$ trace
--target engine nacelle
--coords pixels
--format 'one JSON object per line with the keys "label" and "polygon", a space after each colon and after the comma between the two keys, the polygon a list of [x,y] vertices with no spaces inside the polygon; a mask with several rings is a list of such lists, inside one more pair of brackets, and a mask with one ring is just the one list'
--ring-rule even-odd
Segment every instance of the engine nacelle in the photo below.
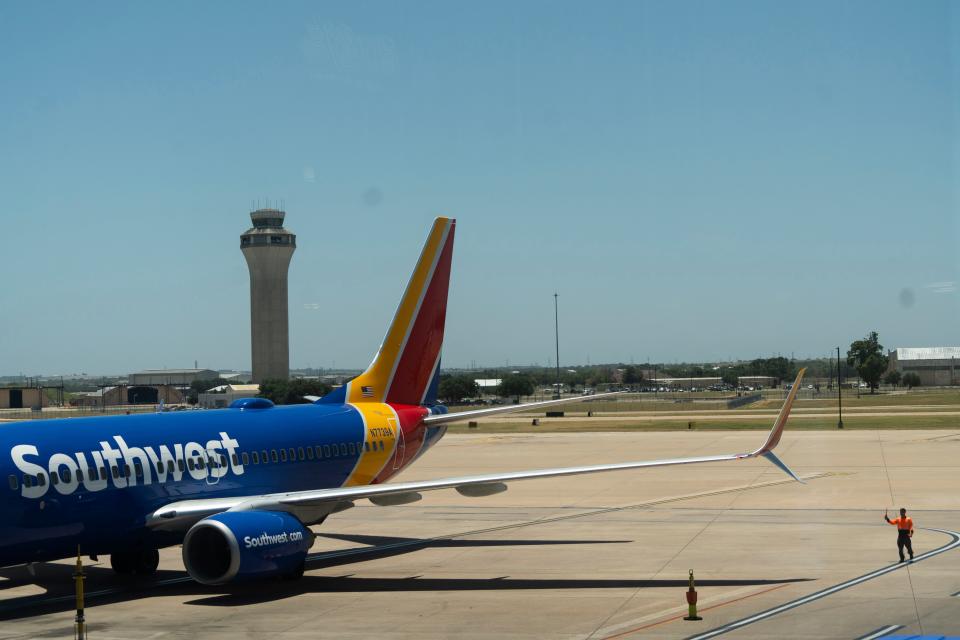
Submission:
{"label": "engine nacelle", "polygon": [[223,512],[197,522],[187,533],[183,541],[182,554],[184,564],[191,577],[202,584],[218,585],[233,581],[296,573],[314,541],[314,534],[296,518],[286,512],[262,511]]}

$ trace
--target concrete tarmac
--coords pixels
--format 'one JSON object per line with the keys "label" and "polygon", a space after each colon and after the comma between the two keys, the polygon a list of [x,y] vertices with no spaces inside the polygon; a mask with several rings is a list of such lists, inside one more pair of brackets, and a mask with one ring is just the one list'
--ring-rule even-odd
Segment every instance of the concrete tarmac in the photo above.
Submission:
{"label": "concrete tarmac", "polygon": [[[451,491],[428,492],[420,503],[398,507],[362,505],[332,517],[320,528],[306,576],[297,582],[271,581],[219,588],[198,586],[185,577],[177,548],[162,550],[161,570],[151,580],[117,578],[104,560],[89,568],[87,617],[91,638],[521,638],[861,638],[886,628],[898,634],[960,635],[960,536],[960,489],[960,431],[787,432],[777,453],[809,483],[796,484],[763,460],[620,472],[514,483],[504,495],[470,499]],[[478,473],[746,451],[755,448],[766,434],[760,431],[649,432],[449,435],[401,478],[410,480]],[[39,566],[34,577],[21,568],[0,570],[0,638],[72,638],[72,564],[66,561]],[[913,540],[918,561],[882,572],[897,560],[896,530],[883,522],[883,510],[905,506],[919,528]],[[702,622],[684,622],[687,574],[695,570]]]}

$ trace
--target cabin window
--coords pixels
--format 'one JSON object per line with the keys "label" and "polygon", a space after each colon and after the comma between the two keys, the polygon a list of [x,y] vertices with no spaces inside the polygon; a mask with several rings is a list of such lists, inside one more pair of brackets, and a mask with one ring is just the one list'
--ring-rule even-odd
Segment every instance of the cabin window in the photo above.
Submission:
{"label": "cabin window", "polygon": [[305,460],[305,452],[303,447],[299,447],[297,451],[298,455],[298,459],[301,461]]}
{"label": "cabin window", "polygon": [[340,455],[342,456],[346,456],[347,454],[347,447],[345,443],[340,443],[339,447],[340,449]]}
{"label": "cabin window", "polygon": [[369,442],[364,442],[364,449],[367,453],[368,452],[370,451],[370,447]]}
{"label": "cabin window", "polygon": [[98,476],[97,469],[96,467],[92,467],[88,469],[88,479],[91,480],[98,480]]}
{"label": "cabin window", "polygon": [[308,446],[306,449],[306,453],[307,457],[310,461],[314,459],[314,451],[313,447]]}
{"label": "cabin window", "polygon": [[23,485],[28,488],[33,486],[33,477],[29,475],[24,475],[23,480]]}
{"label": "cabin window", "polygon": [[185,471],[185,463],[183,459],[177,459],[177,464],[178,468],[181,473]]}
{"label": "cabin window", "polygon": [[205,463],[202,457],[197,457],[196,462],[196,467],[201,470],[205,469]]}
{"label": "cabin window", "polygon": [[254,465],[258,465],[260,462],[260,457],[258,452],[257,451],[253,451],[251,455],[252,455],[252,461]]}
{"label": "cabin window", "polygon": [[271,457],[271,462],[276,463],[278,462],[278,455],[277,450],[271,450],[271,454],[270,459]]}
{"label": "cabin window", "polygon": [[194,460],[192,457],[187,459],[187,464],[189,471],[193,471],[195,467]]}
{"label": "cabin window", "polygon": [[119,471],[118,467],[114,466],[111,465],[111,473],[113,478],[115,479],[119,478]]}
{"label": "cabin window", "polygon": [[58,485],[59,481],[59,477],[58,473],[55,469],[53,472],[52,470],[50,475],[51,479],[51,484],[54,486]]}
{"label": "cabin window", "polygon": [[[142,464],[139,460],[135,460],[133,465],[136,477],[143,477],[143,469]],[[65,481],[69,481],[66,478],[66,473],[65,476]]]}
{"label": "cabin window", "polygon": [[[249,463],[249,458],[248,453],[244,452],[242,454],[242,464],[244,465],[248,465]],[[234,458],[235,460],[236,456],[234,453]]]}
{"label": "cabin window", "polygon": [[[268,455],[266,450],[262,450],[261,453],[262,464],[267,464],[268,460]],[[274,458],[273,462],[276,462],[276,459]]]}
{"label": "cabin window", "polygon": [[279,453],[280,455],[280,461],[282,462],[286,462],[287,460],[287,453],[286,449],[280,449]]}
{"label": "cabin window", "polygon": [[41,487],[46,485],[46,479],[45,475],[41,473],[36,476],[37,484]]}
{"label": "cabin window", "polygon": [[18,484],[17,477],[12,474],[8,476],[8,480],[9,484],[11,490],[17,490],[18,488]]}
{"label": "cabin window", "polygon": [[321,459],[324,457],[323,452],[321,445],[316,445],[315,448],[316,453],[316,457],[317,459]]}
{"label": "cabin window", "polygon": [[[227,457],[224,453],[219,456],[220,461],[220,465],[225,468],[228,466],[228,462]],[[238,461],[235,460],[235,464],[238,464]],[[236,458],[236,456],[234,453],[234,458]]]}
{"label": "cabin window", "polygon": [[105,466],[101,466],[99,470],[99,474],[100,478],[104,480],[108,479],[108,475]]}
{"label": "cabin window", "polygon": [[83,481],[83,474],[82,469],[78,469],[76,473],[76,479],[79,483]]}
{"label": "cabin window", "polygon": [[382,451],[384,450],[384,442],[385,441],[381,440],[379,442],[379,450]]}
{"label": "cabin window", "polygon": [[356,453],[355,445],[352,441],[349,444],[349,451],[350,455],[355,455]]}
{"label": "cabin window", "polygon": [[329,445],[323,445],[323,449],[324,457],[331,457],[331,453]]}
{"label": "cabin window", "polygon": [[123,468],[124,474],[127,479],[131,476],[132,470],[130,465],[124,465]]}
{"label": "cabin window", "polygon": [[295,449],[293,447],[289,448],[289,455],[290,461],[295,461],[296,459],[296,453]]}
{"label": "cabin window", "polygon": [[172,460],[168,460],[167,463],[167,470],[170,474],[174,473],[175,469],[174,461]]}

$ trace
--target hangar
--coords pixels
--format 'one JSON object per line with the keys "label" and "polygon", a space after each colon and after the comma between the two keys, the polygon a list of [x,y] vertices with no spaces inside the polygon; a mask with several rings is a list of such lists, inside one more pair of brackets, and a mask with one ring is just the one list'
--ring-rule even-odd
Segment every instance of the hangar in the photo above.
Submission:
{"label": "hangar", "polygon": [[905,348],[900,347],[889,352],[889,370],[896,370],[902,374],[909,373],[915,373],[919,376],[922,386],[955,386],[960,384],[960,347],[939,347]]}
{"label": "hangar", "polygon": [[160,370],[146,370],[128,375],[128,384],[132,386],[145,385],[165,385],[188,386],[193,382],[199,380],[215,380],[220,378],[219,372],[207,369],[164,369]]}
{"label": "hangar", "polygon": [[0,388],[0,409],[6,409],[10,408],[15,409],[41,407],[49,405],[49,401],[41,388],[35,387],[11,387],[9,388]]}

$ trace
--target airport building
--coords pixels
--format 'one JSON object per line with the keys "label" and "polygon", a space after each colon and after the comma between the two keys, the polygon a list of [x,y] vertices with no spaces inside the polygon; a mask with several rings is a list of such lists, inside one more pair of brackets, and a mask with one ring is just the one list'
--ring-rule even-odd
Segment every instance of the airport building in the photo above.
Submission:
{"label": "airport building", "polygon": [[41,408],[50,404],[42,389],[37,387],[14,387],[12,388],[0,388],[0,409]]}
{"label": "airport building", "polygon": [[255,397],[259,394],[259,384],[226,384],[211,389],[204,393],[199,394],[198,403],[201,408],[208,409],[227,408],[236,399]]}
{"label": "airport building", "polygon": [[889,358],[889,370],[896,370],[902,374],[914,373],[918,375],[922,386],[953,386],[960,385],[960,347],[925,347],[923,348],[898,348],[888,352]]}
{"label": "airport building", "polygon": [[219,372],[207,369],[164,369],[162,370],[146,370],[128,375],[128,385],[134,386],[143,385],[165,385],[188,386],[196,380],[216,380],[220,378]]}
{"label": "airport building", "polygon": [[109,406],[147,404],[159,404],[162,400],[163,404],[179,404],[185,402],[184,389],[173,385],[119,385],[103,387],[95,391],[76,393],[70,401],[71,406],[88,408]]}
{"label": "airport building", "polygon": [[289,264],[296,247],[296,236],[283,227],[285,211],[267,208],[254,211],[250,213],[253,226],[241,235],[241,249],[247,262],[250,276],[251,337],[252,349],[252,376],[255,384],[271,378],[289,379],[288,283],[287,278]]}

